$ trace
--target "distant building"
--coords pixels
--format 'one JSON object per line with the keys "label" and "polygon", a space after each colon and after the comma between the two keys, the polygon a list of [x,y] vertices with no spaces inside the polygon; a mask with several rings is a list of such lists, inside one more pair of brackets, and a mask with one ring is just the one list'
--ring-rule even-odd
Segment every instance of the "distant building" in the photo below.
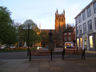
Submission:
{"label": "distant building", "polygon": [[[56,47],[59,47],[60,48],[60,47],[63,47],[63,39],[64,39],[63,33],[66,29],[67,26],[66,26],[66,23],[65,23],[65,11],[63,11],[63,13],[61,14],[58,13],[58,10],[56,11],[56,13],[55,13],[55,30],[51,30],[53,34],[53,39]],[[47,46],[48,45],[48,39],[46,39],[46,38],[49,38],[47,37],[50,30],[47,29],[42,29],[40,30],[41,31],[42,37],[44,38],[42,39],[41,44],[42,44],[42,46]],[[68,39],[72,39],[67,42],[71,41],[72,42],[75,40],[73,38],[74,38],[74,34],[73,33],[74,33],[74,29],[72,29],[70,28],[70,31],[69,30],[66,32],[69,34],[71,33],[71,35],[68,36]],[[45,38],[45,39],[44,39]]]}
{"label": "distant building", "polygon": [[65,18],[65,12],[64,10],[62,14],[58,14],[58,9],[55,14],[55,31],[58,32],[63,32],[65,27],[66,27]]}
{"label": "distant building", "polygon": [[84,48],[88,50],[96,50],[96,0],[94,0],[89,4],[75,17],[76,25],[76,35],[77,41],[76,39],[77,43],[77,47],[79,48],[83,48],[84,50]]}
{"label": "distant building", "polygon": [[67,27],[69,28],[65,29],[64,33],[63,31],[63,35],[64,45],[65,43],[69,43],[73,44],[73,48],[75,45],[75,39],[76,41],[75,34],[75,27]]}
{"label": "distant building", "polygon": [[58,13],[58,9],[55,14],[55,37],[56,35],[55,40],[56,47],[62,47],[63,45],[63,32],[66,27],[65,18],[65,13],[64,9],[62,14],[60,14]]}

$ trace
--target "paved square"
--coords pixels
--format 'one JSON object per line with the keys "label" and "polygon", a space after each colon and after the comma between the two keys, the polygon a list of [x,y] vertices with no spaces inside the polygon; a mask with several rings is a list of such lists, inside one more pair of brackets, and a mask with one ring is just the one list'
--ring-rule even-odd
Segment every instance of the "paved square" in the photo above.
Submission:
{"label": "paved square", "polygon": [[87,58],[85,61],[83,60],[71,58],[68,58],[64,60],[62,60],[58,58],[59,59],[53,59],[55,60],[51,61],[47,59],[33,59],[33,60],[29,62],[27,59],[6,59],[8,60],[1,59],[0,62],[0,72],[96,72],[96,58]]}

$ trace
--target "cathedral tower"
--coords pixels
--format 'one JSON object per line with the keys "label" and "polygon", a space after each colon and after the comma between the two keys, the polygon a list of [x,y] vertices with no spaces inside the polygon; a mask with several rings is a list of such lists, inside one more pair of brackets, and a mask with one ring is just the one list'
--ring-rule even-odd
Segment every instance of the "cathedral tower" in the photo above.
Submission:
{"label": "cathedral tower", "polygon": [[55,31],[58,32],[63,32],[66,26],[65,21],[65,11],[64,9],[62,14],[58,14],[58,9],[55,14]]}

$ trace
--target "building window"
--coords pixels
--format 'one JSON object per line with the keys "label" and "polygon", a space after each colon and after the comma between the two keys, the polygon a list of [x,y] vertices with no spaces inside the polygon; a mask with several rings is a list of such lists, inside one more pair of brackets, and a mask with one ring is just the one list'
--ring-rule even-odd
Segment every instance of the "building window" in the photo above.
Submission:
{"label": "building window", "polygon": [[85,20],[86,19],[85,10],[82,14],[82,19]]}
{"label": "building window", "polygon": [[88,23],[88,31],[92,30],[92,20],[89,20]]}
{"label": "building window", "polygon": [[79,29],[78,31],[79,28],[77,26],[76,31],[76,35],[80,34],[79,33]]}
{"label": "building window", "polygon": [[82,30],[80,28],[80,34],[82,34]]}
{"label": "building window", "polygon": [[80,23],[79,22],[79,15],[76,19],[76,24]]}
{"label": "building window", "polygon": [[86,23],[84,23],[83,26],[83,33],[86,33]]}
{"label": "building window", "polygon": [[80,32],[81,35],[82,33],[82,25],[79,26]]}
{"label": "building window", "polygon": [[91,15],[91,10],[90,6],[87,10],[87,17],[90,17]]}
{"label": "building window", "polygon": [[64,35],[67,35],[67,33],[64,33]]}
{"label": "building window", "polygon": [[79,24],[81,21],[81,14],[79,17]]}
{"label": "building window", "polygon": [[78,35],[78,30],[76,30],[76,34]]}
{"label": "building window", "polygon": [[83,41],[82,43],[82,38],[80,38],[80,46],[82,49]]}
{"label": "building window", "polygon": [[78,18],[75,19],[76,24],[78,24]]}
{"label": "building window", "polygon": [[96,30],[96,18],[94,18],[95,28]]}
{"label": "building window", "polygon": [[65,37],[64,40],[67,41],[67,37]]}
{"label": "building window", "polygon": [[94,11],[95,14],[96,12],[96,1],[93,5]]}
{"label": "building window", "polygon": [[79,47],[79,38],[77,38],[77,47]]}
{"label": "building window", "polygon": [[68,34],[71,35],[71,32]]}
{"label": "building window", "polygon": [[71,41],[71,37],[69,35],[69,41]]}
{"label": "building window", "polygon": [[89,40],[90,48],[93,48],[93,36],[89,36]]}

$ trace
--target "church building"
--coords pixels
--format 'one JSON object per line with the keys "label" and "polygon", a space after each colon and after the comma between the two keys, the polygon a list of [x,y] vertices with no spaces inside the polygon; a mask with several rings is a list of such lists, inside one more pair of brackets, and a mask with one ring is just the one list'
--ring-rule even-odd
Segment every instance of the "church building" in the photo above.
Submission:
{"label": "church building", "polygon": [[66,28],[65,17],[65,11],[63,9],[63,13],[59,14],[58,11],[58,9],[55,14],[55,41],[56,47],[62,47],[63,45],[63,33]]}
{"label": "church building", "polygon": [[58,9],[55,14],[55,31],[58,32],[63,32],[66,26],[65,19],[65,13],[64,9],[62,14],[58,14]]}

